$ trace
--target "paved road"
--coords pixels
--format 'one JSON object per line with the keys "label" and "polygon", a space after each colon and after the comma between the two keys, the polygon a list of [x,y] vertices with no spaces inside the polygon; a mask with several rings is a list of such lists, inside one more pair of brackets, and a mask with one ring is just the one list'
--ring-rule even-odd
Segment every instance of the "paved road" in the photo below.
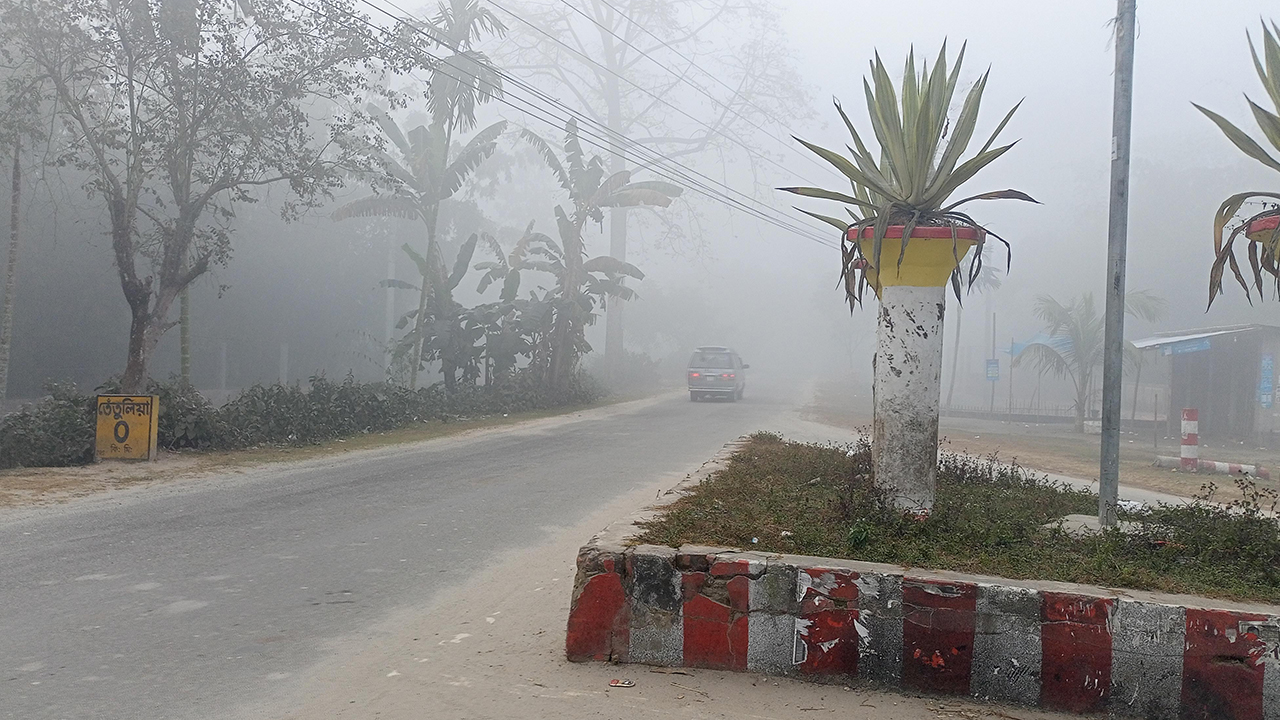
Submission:
{"label": "paved road", "polygon": [[661,474],[687,472],[740,433],[770,428],[787,416],[802,395],[795,387],[761,387],[758,381],[744,403],[690,403],[686,397],[668,396],[459,438],[193,483],[189,482],[84,501],[53,510],[0,512],[0,719],[215,718],[242,704],[270,699],[281,682],[324,658],[328,640],[361,630],[394,609],[423,603],[507,550],[535,545],[555,526],[570,525],[624,492],[651,484]]}

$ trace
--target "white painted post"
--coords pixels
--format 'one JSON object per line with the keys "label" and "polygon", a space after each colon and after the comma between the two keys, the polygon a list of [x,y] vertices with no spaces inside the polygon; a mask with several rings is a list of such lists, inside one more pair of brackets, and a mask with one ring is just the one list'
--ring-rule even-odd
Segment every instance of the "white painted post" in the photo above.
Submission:
{"label": "white painted post", "polygon": [[1198,470],[1199,459],[1198,450],[1198,409],[1191,408],[1182,410],[1180,455],[1182,467],[1185,471],[1194,472]]}
{"label": "white painted post", "polygon": [[896,508],[922,515],[930,513],[934,504],[942,358],[943,353],[942,330],[945,307],[945,287],[886,286],[881,289],[877,352],[874,373],[874,394],[873,459],[876,485],[887,493]]}

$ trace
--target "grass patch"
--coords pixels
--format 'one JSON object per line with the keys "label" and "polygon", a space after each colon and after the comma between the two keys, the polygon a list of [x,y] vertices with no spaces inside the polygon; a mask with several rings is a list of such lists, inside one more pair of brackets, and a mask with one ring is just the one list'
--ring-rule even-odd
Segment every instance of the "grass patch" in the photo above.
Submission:
{"label": "grass patch", "polygon": [[[847,446],[822,446],[787,442],[777,435],[757,434],[719,471],[644,527],[638,542],[671,546],[690,544],[738,547],[766,552],[823,556],[1024,579],[1049,580],[1280,603],[1280,525],[1274,517],[1275,493],[1244,482],[1239,489],[1244,498],[1225,507],[1204,501],[1188,506],[1164,506],[1123,516],[1135,524],[1127,534],[1116,531],[1077,539],[1048,524],[1067,514],[1097,512],[1096,494],[1070,488],[992,456],[982,460],[945,452],[940,459],[937,502],[928,521],[916,521],[888,507],[873,486],[870,444],[864,439]],[[1215,489],[1209,486],[1203,500],[1210,500]]]}

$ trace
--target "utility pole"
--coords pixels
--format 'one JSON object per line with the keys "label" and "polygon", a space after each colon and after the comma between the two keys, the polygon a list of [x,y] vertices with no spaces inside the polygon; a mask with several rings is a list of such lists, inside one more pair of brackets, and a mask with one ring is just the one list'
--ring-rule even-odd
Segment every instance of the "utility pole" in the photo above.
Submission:
{"label": "utility pole", "polygon": [[[993,312],[991,318],[991,353],[989,357],[998,363],[996,340],[997,327],[996,322],[996,313]],[[994,403],[998,379],[989,379],[990,389],[989,415],[994,417]]]}
{"label": "utility pole", "polygon": [[1102,428],[1099,483],[1099,520],[1103,527],[1114,527],[1117,523],[1121,405],[1123,370],[1125,295],[1133,77],[1136,18],[1136,0],[1118,0],[1115,34],[1116,57],[1114,94],[1110,208],[1108,240],[1108,263],[1106,295],[1102,411]]}
{"label": "utility pole", "polygon": [[1009,419],[1011,423],[1013,419],[1013,399],[1014,395],[1013,372],[1013,352],[1014,338],[1011,337],[1009,352],[1009,356],[1010,360],[1009,365],[1008,409]]}

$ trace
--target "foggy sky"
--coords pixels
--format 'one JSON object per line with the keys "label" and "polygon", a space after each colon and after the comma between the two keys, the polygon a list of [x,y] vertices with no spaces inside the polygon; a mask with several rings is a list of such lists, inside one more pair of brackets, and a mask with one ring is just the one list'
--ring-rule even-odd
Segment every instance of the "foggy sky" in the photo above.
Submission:
{"label": "foggy sky", "polygon": [[[733,148],[681,160],[789,215],[794,204],[836,215],[834,205],[786,196],[770,188],[799,183],[841,188],[841,179],[808,161],[788,133],[837,149],[848,140],[830,101],[837,95],[860,127],[867,127],[861,81],[876,49],[897,78],[909,46],[931,60],[945,37],[953,53],[969,41],[962,84],[972,83],[988,66],[992,70],[973,150],[1014,102],[1026,101],[1002,137],[1022,142],[959,192],[1018,188],[1042,201],[1040,207],[1008,202],[971,205],[972,215],[1013,243],[1013,271],[993,298],[967,297],[962,341],[967,357],[981,358],[989,341],[981,316],[989,306],[1000,314],[1000,343],[1040,330],[1029,306],[1038,293],[1065,300],[1085,291],[1101,294],[1105,261],[1113,57],[1108,22],[1116,8],[1113,0],[1071,2],[778,0],[782,31],[813,104],[766,128],[774,137],[749,132],[754,149],[777,159],[789,172],[755,162]],[[1213,211],[1232,192],[1277,188],[1276,174],[1245,158],[1189,103],[1198,101],[1256,134],[1243,94],[1266,104],[1244,40],[1271,6],[1242,0],[1211,3],[1169,0],[1139,3],[1128,288],[1155,290],[1171,302],[1171,316],[1154,327],[1131,322],[1130,339],[1155,330],[1250,322],[1276,323],[1280,305],[1272,298],[1252,308],[1233,284],[1205,315]],[[738,345],[754,368],[869,368],[873,321],[865,312],[850,316],[838,287],[838,251],[783,232],[689,193],[672,212],[697,231],[673,249],[658,225],[635,214],[631,259],[648,274],[631,309],[633,348],[649,352],[672,352],[674,335]],[[352,367],[363,377],[377,376],[376,343],[385,331],[384,293],[375,286],[387,273],[387,251],[414,235],[371,241],[356,223],[334,224],[324,210],[293,225],[284,225],[264,207],[246,211],[230,265],[195,286],[195,380],[203,388],[217,385],[219,346],[230,343],[232,386],[277,379],[278,343],[290,342],[293,379],[321,370],[338,377]],[[59,223],[49,221],[49,192],[29,194],[16,315],[13,385],[29,397],[42,380],[66,378],[93,384],[122,365],[127,316],[96,209],[78,190],[59,189]],[[510,234],[535,219],[544,232],[554,228],[551,207],[567,201],[547,172],[529,164],[503,170],[498,194],[482,202],[496,224]],[[560,131],[496,103],[484,107],[481,122],[500,116],[554,139]],[[177,330],[165,336],[153,374],[163,376],[176,368]],[[697,117],[709,117],[715,108],[683,88],[671,100]],[[593,255],[607,251],[606,237],[595,227],[587,238]],[[503,151],[516,157],[523,151],[510,136]],[[712,27],[705,40],[711,47],[722,40]],[[601,346],[603,322],[589,336]],[[409,278],[408,264],[400,260],[398,276]]]}

